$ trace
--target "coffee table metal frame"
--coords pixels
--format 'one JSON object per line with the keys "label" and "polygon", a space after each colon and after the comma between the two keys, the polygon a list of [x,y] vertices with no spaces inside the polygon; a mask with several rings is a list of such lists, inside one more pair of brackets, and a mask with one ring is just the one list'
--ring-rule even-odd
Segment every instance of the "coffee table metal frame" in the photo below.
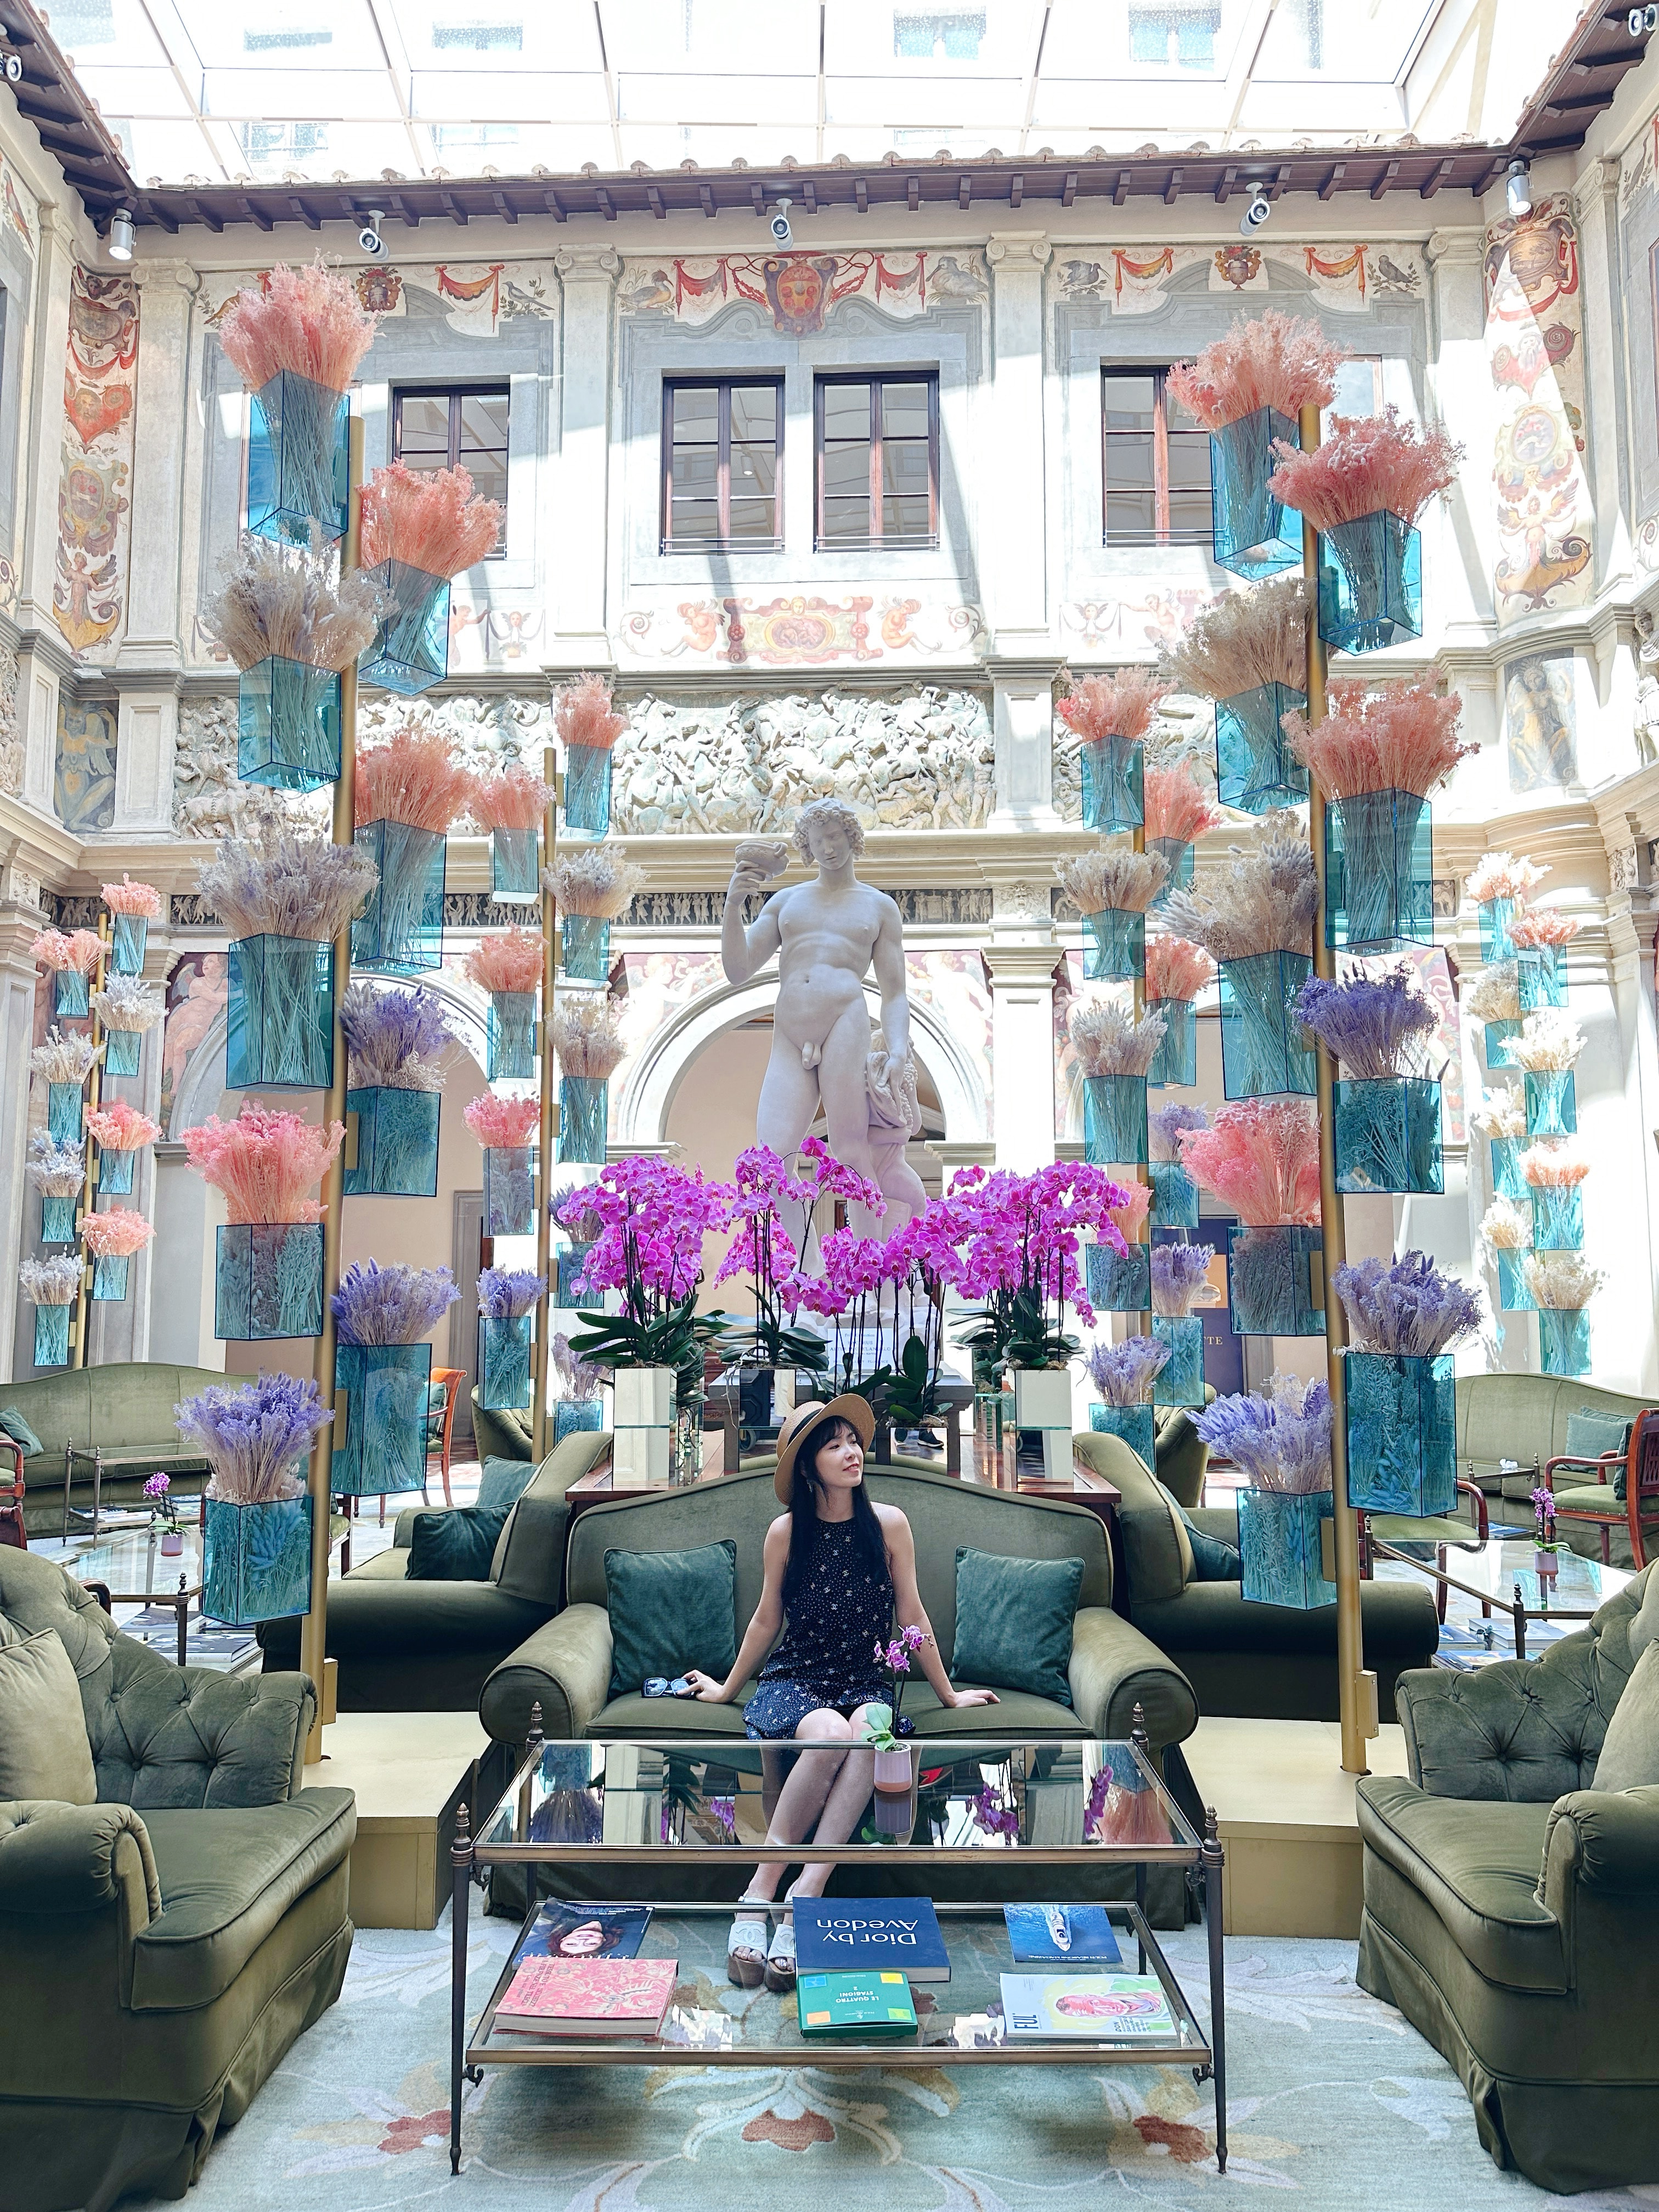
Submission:
{"label": "coffee table metal frame", "polygon": [[[1477,1601],[1487,1615],[1493,1608],[1510,1616],[1516,1660],[1525,1660],[1527,1622],[1590,1621],[1607,1599],[1602,1597],[1589,1607],[1552,1603],[1547,1585],[1555,1577],[1546,1574],[1534,1574],[1540,1585],[1540,1602],[1534,1604],[1528,1597],[1519,1577],[1512,1581],[1510,1599],[1506,1601],[1493,1589],[1479,1589],[1442,1567],[1415,1558],[1380,1540],[1371,1538],[1373,1556],[1402,1564],[1429,1577],[1445,1589],[1453,1589]],[[1501,1547],[1503,1539],[1494,1537],[1490,1542]],[[1624,1573],[1617,1569],[1603,1571]]]}
{"label": "coffee table metal frame", "polygon": [[[450,2149],[452,2173],[460,2172],[463,2083],[482,2081],[483,2067],[630,2064],[775,2068],[793,2063],[820,2069],[896,2068],[912,2070],[971,2063],[1188,2064],[1196,2082],[1214,2079],[1217,2169],[1225,2172],[1227,2154],[1223,1917],[1224,1855],[1212,1809],[1206,1808],[1204,1837],[1197,1838],[1170,1798],[1151,1754],[1138,1705],[1130,1747],[1170,1818],[1170,1842],[1020,1846],[1021,1864],[1134,1868],[1135,1900],[1101,1900],[1134,1937],[1141,1974],[1150,1960],[1185,2040],[1115,2045],[1091,2040],[963,2045],[921,2041],[714,2049],[651,2039],[491,2045],[495,2018],[515,1968],[511,1957],[501,1972],[471,2037],[467,2034],[466,1972],[471,1890],[492,1865],[591,1866],[599,1856],[619,1866],[661,1865],[669,1847],[691,1869],[711,1868],[757,1854],[755,1842],[686,1844],[530,1842],[531,1788],[547,1747],[538,1704],[520,1765],[475,1838],[465,1804],[458,1807],[451,1858],[453,1884]],[[1211,2027],[1206,2038],[1146,1915],[1146,1870],[1152,1864],[1180,1865],[1202,1902],[1206,1930]],[[788,1856],[844,1864],[921,1865],[958,1870],[984,1856],[975,1846],[850,1843],[836,1845],[795,1844]],[[745,1739],[579,1740],[569,1747],[584,1752],[638,1749],[725,1763]],[[945,1765],[980,1758],[1000,1761],[1026,1745],[1014,1738],[910,1738],[920,1772],[930,1751]],[[665,1915],[731,1917],[732,1902],[656,1901]],[[942,1921],[1000,1911],[1001,1899],[976,1904],[937,1903]],[[823,1742],[777,1742],[771,1751],[823,1749]],[[488,1840],[506,1815],[512,1823],[510,1840]],[[542,1902],[534,1881],[522,1936]]]}

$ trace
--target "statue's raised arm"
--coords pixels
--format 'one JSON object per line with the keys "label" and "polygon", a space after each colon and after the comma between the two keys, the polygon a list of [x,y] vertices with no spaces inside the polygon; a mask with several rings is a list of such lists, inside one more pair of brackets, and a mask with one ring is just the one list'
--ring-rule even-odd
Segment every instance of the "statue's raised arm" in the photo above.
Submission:
{"label": "statue's raised arm", "polygon": [[738,843],[722,919],[721,962],[727,982],[737,985],[745,982],[781,949],[776,911],[769,903],[752,927],[744,927],[744,911],[749,896],[783,872],[787,864],[787,847],[780,841],[744,840]]}

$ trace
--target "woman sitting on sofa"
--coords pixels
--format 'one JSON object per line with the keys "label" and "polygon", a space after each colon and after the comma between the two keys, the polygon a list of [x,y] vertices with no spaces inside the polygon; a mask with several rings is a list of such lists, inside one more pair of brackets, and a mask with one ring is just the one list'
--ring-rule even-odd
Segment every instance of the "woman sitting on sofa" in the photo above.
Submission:
{"label": "woman sitting on sofa", "polygon": [[[864,1457],[875,1426],[868,1401],[852,1395],[797,1407],[780,1431],[774,1487],[788,1511],[770,1524],[763,1547],[763,1591],[726,1681],[692,1670],[690,1694],[708,1702],[728,1703],[765,1658],[744,1718],[750,1739],[823,1742],[825,1750],[799,1753],[779,1788],[784,1761],[778,1753],[765,1753],[769,1844],[845,1842],[860,1819],[872,1787],[872,1753],[850,1747],[865,1737],[869,1705],[887,1702],[878,1655],[897,1624],[921,1630],[921,1663],[942,1705],[956,1708],[997,1702],[990,1691],[953,1689],[918,1594],[913,1534],[902,1510],[872,1503],[863,1482]],[[832,1869],[809,1863],[787,1893],[784,1914],[769,1943],[764,1914],[738,1911],[728,1942],[728,1973],[733,1984],[787,1991],[795,1980],[795,1937],[787,1905],[795,1898],[822,1896]],[[769,1906],[788,1863],[760,1864],[739,1905]]]}

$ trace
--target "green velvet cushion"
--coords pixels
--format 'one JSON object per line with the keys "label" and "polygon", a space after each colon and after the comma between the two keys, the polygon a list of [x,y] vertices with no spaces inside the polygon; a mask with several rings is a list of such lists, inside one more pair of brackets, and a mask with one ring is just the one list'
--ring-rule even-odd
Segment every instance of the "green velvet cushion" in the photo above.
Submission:
{"label": "green velvet cushion", "polygon": [[1594,1786],[1598,1790],[1624,1790],[1659,1784],[1659,1645],[1650,1644],[1643,1652],[1623,1689],[1608,1723],[1595,1773]]}
{"label": "green velvet cushion", "polygon": [[418,1513],[414,1518],[405,1579],[410,1581],[488,1582],[495,1549],[510,1509],[502,1505],[495,1507],[469,1507]]}
{"label": "green velvet cushion", "polygon": [[652,1553],[607,1549],[604,1561],[613,1649],[610,1697],[639,1692],[643,1681],[655,1675],[672,1678],[695,1668],[723,1682],[736,1656],[736,1542],[728,1539],[684,1550]]}
{"label": "green velvet cushion", "polygon": [[1000,1557],[968,1547],[957,1548],[957,1631],[951,1669],[953,1680],[1031,1692],[1070,1707],[1072,1702],[1068,1670],[1083,1571],[1082,1559],[1040,1560]]}
{"label": "green velvet cushion", "polygon": [[1185,1531],[1193,1566],[1193,1578],[1200,1583],[1242,1580],[1242,1554],[1237,1546],[1206,1532],[1195,1522],[1191,1514],[1171,1496],[1170,1501]]}
{"label": "green velvet cushion", "polygon": [[1625,1510],[1611,1484],[1600,1483],[1564,1484],[1559,1478],[1553,1487],[1557,1513],[1589,1513],[1607,1516],[1622,1522],[1626,1517]]}
{"label": "green velvet cushion", "polygon": [[21,1412],[14,1407],[0,1407],[0,1432],[21,1446],[25,1459],[39,1455],[44,1449],[40,1440]]}
{"label": "green velvet cushion", "polygon": [[[1593,1460],[1612,1452],[1628,1453],[1632,1421],[1618,1413],[1584,1406],[1567,1415],[1565,1450],[1569,1456]],[[1626,1468],[1608,1469],[1616,1501],[1622,1503],[1626,1495],[1625,1480]]]}
{"label": "green velvet cushion", "polygon": [[507,1508],[514,1504],[538,1472],[536,1462],[490,1456],[483,1462],[476,1503],[482,1507]]}
{"label": "green velvet cushion", "polygon": [[0,1648],[0,1802],[47,1799],[79,1806],[95,1803],[98,1796],[90,1741],[75,1668],[56,1629],[47,1628]]}

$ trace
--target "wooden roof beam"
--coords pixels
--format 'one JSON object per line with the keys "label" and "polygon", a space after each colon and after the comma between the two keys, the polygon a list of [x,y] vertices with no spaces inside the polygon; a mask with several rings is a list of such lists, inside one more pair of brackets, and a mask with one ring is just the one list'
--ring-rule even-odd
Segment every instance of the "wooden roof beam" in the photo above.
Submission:
{"label": "wooden roof beam", "polygon": [[1399,175],[1401,166],[1400,161],[1388,162],[1382,173],[1370,187],[1370,196],[1374,201],[1380,200],[1391,187]]}
{"label": "wooden roof beam", "polygon": [[857,208],[860,216],[868,212],[868,191],[866,178],[859,177],[854,179],[854,191]]}
{"label": "wooden roof beam", "polygon": [[1229,166],[1216,185],[1214,196],[1217,204],[1224,205],[1230,198],[1237,182],[1238,173],[1237,166]]}
{"label": "wooden roof beam", "polygon": [[441,204],[452,220],[460,226],[465,227],[468,221],[467,212],[461,205],[454,194],[444,190],[440,194]]}
{"label": "wooden roof beam", "polygon": [[1131,172],[1124,168],[1119,172],[1112,195],[1113,205],[1121,206],[1127,198],[1131,181]]}
{"label": "wooden roof beam", "polygon": [[705,181],[698,185],[699,198],[704,216],[708,219],[714,219],[717,213],[711,186]]}
{"label": "wooden roof beam", "polygon": [[264,233],[270,233],[274,228],[274,222],[270,215],[244,195],[238,203],[246,217]]}
{"label": "wooden roof beam", "polygon": [[1449,157],[1442,160],[1431,175],[1419,187],[1419,197],[1426,200],[1435,197],[1455,167],[1455,161]]}
{"label": "wooden roof beam", "polygon": [[1163,196],[1165,205],[1174,205],[1180,196],[1184,172],[1181,167],[1172,169]]}
{"label": "wooden roof beam", "polygon": [[920,203],[920,180],[917,175],[912,174],[907,178],[907,206],[912,213],[918,211]]}
{"label": "wooden roof beam", "polygon": [[957,199],[959,208],[964,210],[969,207],[972,192],[972,176],[964,173],[958,178]]}
{"label": "wooden roof beam", "polygon": [[1340,162],[1334,165],[1319,190],[1319,197],[1322,201],[1329,201],[1335,194],[1346,174],[1347,166],[1346,162]]}
{"label": "wooden roof beam", "polygon": [[1009,199],[1011,208],[1017,209],[1022,204],[1024,188],[1024,177],[1023,173],[1017,173],[1010,178]]}
{"label": "wooden roof beam", "polygon": [[508,202],[503,193],[498,190],[492,190],[489,196],[498,213],[505,222],[511,225],[516,225],[519,221],[518,212]]}
{"label": "wooden roof beam", "polygon": [[809,215],[816,215],[818,210],[816,185],[809,177],[803,184],[803,198],[805,205]]}
{"label": "wooden roof beam", "polygon": [[1079,172],[1073,171],[1066,173],[1060,198],[1060,203],[1063,207],[1069,208],[1075,203],[1079,183]]}
{"label": "wooden roof beam", "polygon": [[416,228],[421,219],[419,213],[404,194],[394,192],[388,195],[388,205],[391,211],[400,218],[408,229]]}
{"label": "wooden roof beam", "polygon": [[665,220],[666,209],[660,192],[653,183],[647,185],[647,199],[653,217],[659,221]]}
{"label": "wooden roof beam", "polygon": [[224,222],[197,198],[192,197],[185,202],[194,218],[216,234],[223,233]]}
{"label": "wooden roof beam", "polygon": [[556,192],[550,191],[544,191],[543,197],[546,211],[551,215],[557,222],[563,223],[567,219],[567,212]]}
{"label": "wooden roof beam", "polygon": [[290,195],[287,203],[291,213],[313,232],[319,232],[322,227],[321,220],[301,198]]}
{"label": "wooden roof beam", "polygon": [[606,222],[615,222],[617,218],[617,211],[610,194],[604,187],[596,187],[595,197],[600,212]]}

